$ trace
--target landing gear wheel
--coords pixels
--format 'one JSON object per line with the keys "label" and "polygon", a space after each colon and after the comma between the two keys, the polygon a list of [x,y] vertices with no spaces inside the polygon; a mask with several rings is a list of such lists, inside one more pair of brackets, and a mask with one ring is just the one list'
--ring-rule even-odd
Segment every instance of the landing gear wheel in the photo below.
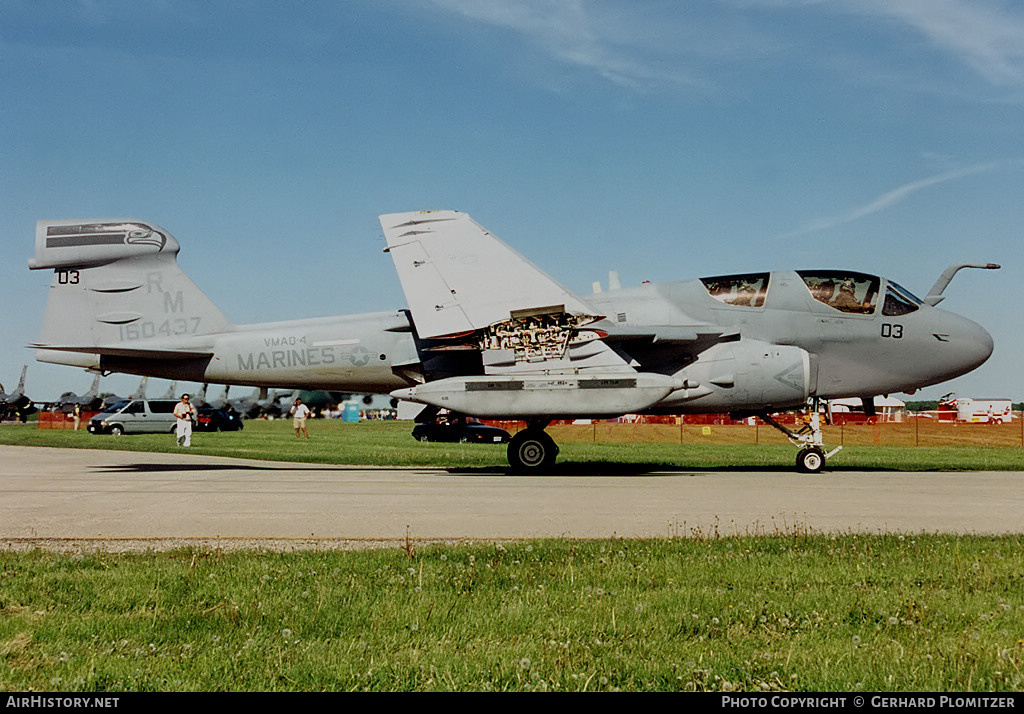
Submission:
{"label": "landing gear wheel", "polygon": [[806,473],[818,473],[823,469],[825,462],[825,455],[822,449],[815,447],[810,447],[801,450],[798,454],[796,461],[796,466],[799,471]]}
{"label": "landing gear wheel", "polygon": [[553,440],[542,429],[527,429],[519,432],[510,439],[507,453],[509,462],[514,472],[523,473],[534,473],[549,469],[553,466],[559,450]]}

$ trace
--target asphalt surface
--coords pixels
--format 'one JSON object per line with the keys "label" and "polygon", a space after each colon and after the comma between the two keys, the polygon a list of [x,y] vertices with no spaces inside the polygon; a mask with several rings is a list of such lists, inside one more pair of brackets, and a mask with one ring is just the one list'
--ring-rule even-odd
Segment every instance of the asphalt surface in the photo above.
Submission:
{"label": "asphalt surface", "polygon": [[920,472],[832,471],[813,476],[778,471],[628,472],[525,477],[478,470],[449,471],[433,468],[380,468],[254,461],[180,453],[171,454],[2,446],[0,450],[0,549],[35,548],[129,550],[199,544],[224,548],[263,547],[278,549],[365,547],[429,541],[461,541],[569,537],[576,538],[851,532],[1024,534],[1024,472]]}

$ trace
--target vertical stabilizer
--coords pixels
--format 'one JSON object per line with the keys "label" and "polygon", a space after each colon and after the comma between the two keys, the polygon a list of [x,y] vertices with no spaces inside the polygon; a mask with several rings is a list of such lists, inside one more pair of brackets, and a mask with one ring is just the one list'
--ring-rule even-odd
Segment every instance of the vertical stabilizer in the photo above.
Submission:
{"label": "vertical stabilizer", "polygon": [[[37,224],[35,257],[28,262],[31,269],[52,269],[54,273],[38,348],[70,352],[68,364],[81,364],[75,353],[117,354],[118,350],[168,349],[190,345],[195,337],[230,330],[233,325],[177,265],[178,242],[167,232],[151,223],[130,219],[86,221],[41,221]],[[55,361],[47,352],[47,361]]]}

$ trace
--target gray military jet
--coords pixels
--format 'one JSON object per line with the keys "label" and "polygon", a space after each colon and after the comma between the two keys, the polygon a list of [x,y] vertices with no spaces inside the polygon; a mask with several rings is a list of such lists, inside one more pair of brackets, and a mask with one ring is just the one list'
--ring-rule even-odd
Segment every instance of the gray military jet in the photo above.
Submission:
{"label": "gray military jet", "polygon": [[103,408],[103,400],[99,395],[99,383],[101,375],[97,373],[94,377],[93,381],[88,391],[81,395],[71,391],[63,392],[54,405],[55,409],[64,413],[71,413],[77,404],[82,411],[95,411]]}
{"label": "gray military jet", "polygon": [[30,398],[25,395],[25,380],[28,366],[24,364],[17,387],[10,393],[6,393],[0,384],[0,420],[16,419],[25,422],[28,415],[36,412],[37,410]]}
{"label": "gray military jet", "polygon": [[108,394],[102,397],[103,407],[108,408],[115,404],[133,399],[146,399],[147,395],[147,391],[148,377],[143,377],[135,390],[126,397],[124,397],[114,394]]}
{"label": "gray military jet", "polygon": [[[822,400],[914,390],[962,375],[984,363],[994,347],[990,335],[975,322],[935,307],[953,274],[962,267],[996,268],[990,264],[957,264],[946,271],[923,301],[896,283],[875,275],[835,269],[748,273],[610,290],[583,297],[574,294],[461,212],[431,211],[381,215],[380,220],[409,308],[394,311],[248,325],[233,325],[176,265],[179,244],[167,231],[137,220],[39,221],[31,269],[53,269],[54,275],[37,354],[38,360],[99,370],[195,381],[383,394],[477,417],[525,420],[529,426],[510,441],[507,457],[515,471],[543,471],[552,465],[559,449],[543,429],[555,418],[612,417],[636,412],[756,414],[786,433],[799,448],[797,467],[818,472],[832,453],[823,446],[817,404]],[[810,409],[810,424],[797,433],[771,418],[778,411]]]}

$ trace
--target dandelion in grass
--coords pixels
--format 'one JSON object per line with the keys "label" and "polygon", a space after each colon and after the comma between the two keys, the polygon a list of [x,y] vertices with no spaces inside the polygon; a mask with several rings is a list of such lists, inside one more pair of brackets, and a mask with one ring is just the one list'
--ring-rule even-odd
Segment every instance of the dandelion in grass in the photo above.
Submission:
{"label": "dandelion in grass", "polygon": [[858,635],[854,635],[852,638],[852,642],[854,646],[859,646],[861,643],[861,637]]}
{"label": "dandelion in grass", "polygon": [[520,669],[526,670],[530,669],[532,663],[529,658],[524,657],[519,661],[519,665]]}
{"label": "dandelion in grass", "polygon": [[289,628],[284,628],[281,633],[283,638],[288,639],[292,637],[293,633],[293,631]]}
{"label": "dandelion in grass", "polygon": [[896,616],[892,616],[888,618],[888,624],[891,625],[895,626],[895,625],[899,624],[899,620]]}

